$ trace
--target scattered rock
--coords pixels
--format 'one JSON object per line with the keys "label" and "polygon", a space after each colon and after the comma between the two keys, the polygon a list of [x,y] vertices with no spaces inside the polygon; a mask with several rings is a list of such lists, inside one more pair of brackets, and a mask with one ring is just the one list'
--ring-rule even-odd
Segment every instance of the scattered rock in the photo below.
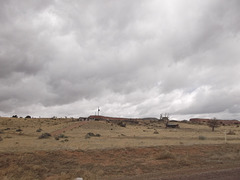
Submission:
{"label": "scattered rock", "polygon": [[83,180],[83,178],[79,177],[78,177],[73,180]]}
{"label": "scattered rock", "polygon": [[156,130],[155,129],[154,134],[158,134],[160,133]]}
{"label": "scattered rock", "polygon": [[49,133],[43,133],[42,135],[37,138],[42,139],[43,139],[51,137],[51,134]]}

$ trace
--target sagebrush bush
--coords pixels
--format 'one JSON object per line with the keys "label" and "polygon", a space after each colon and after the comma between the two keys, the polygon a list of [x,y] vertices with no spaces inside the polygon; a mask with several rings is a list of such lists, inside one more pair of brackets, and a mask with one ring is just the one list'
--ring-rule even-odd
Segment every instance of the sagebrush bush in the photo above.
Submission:
{"label": "sagebrush bush", "polygon": [[204,136],[199,136],[199,140],[206,140],[206,137]]}

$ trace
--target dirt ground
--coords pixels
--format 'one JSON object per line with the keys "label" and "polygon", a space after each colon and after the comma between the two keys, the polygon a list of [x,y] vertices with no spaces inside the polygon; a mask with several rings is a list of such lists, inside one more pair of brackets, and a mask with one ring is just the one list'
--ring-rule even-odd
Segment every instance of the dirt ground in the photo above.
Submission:
{"label": "dirt ground", "polygon": [[[127,124],[125,128],[113,123],[93,121],[87,122],[80,122],[73,119],[41,119],[7,118],[0,118],[0,179],[13,179],[73,179],[79,177],[86,179],[179,179],[186,179],[197,173],[200,178],[199,172],[205,177],[211,176],[210,172],[218,176],[217,170],[222,170],[228,178],[227,172],[234,175],[234,168],[240,168],[240,129],[236,126],[224,126],[217,128],[215,132],[211,132],[211,129],[205,125],[192,124],[179,122],[180,129],[166,129],[162,123],[146,121],[146,122],[134,125]],[[48,133],[53,136],[38,139],[43,133]],[[87,136],[88,132],[98,136]]]}

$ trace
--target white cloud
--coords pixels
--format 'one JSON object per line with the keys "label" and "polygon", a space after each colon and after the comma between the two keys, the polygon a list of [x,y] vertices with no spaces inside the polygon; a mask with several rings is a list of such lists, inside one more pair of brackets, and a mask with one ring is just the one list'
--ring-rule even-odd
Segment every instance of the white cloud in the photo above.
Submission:
{"label": "white cloud", "polygon": [[186,0],[180,1],[126,1],[72,1],[67,3],[63,1],[34,2],[27,1],[1,1],[0,20],[0,112],[4,115],[10,115],[14,113],[41,116],[77,116],[94,114],[99,105],[102,109],[101,113],[110,116],[119,116],[138,117],[153,116],[158,117],[160,113],[171,113],[173,118],[187,118],[191,116],[220,116],[224,118],[239,118],[239,92],[240,85],[238,81],[240,64],[239,59],[240,55],[239,50],[239,2],[235,0],[228,1],[192,1]]}

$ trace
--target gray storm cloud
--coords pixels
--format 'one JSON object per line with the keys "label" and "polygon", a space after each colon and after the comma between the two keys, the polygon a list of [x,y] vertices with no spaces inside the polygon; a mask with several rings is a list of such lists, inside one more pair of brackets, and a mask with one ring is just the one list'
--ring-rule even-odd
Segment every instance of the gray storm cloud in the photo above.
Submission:
{"label": "gray storm cloud", "polygon": [[37,116],[77,116],[95,114],[97,106],[101,106],[101,113],[112,116],[144,117],[151,116],[158,117],[160,113],[170,113],[174,118],[201,117],[236,118],[240,119],[239,109],[240,105],[240,84],[237,80],[240,76],[239,47],[240,13],[239,9],[240,3],[236,0],[225,1],[221,0],[205,1],[174,0],[170,1],[143,0],[139,1],[111,1],[107,0],[103,1],[44,1],[38,2],[25,0],[21,1],[0,1],[0,111],[1,115],[24,114],[31,114]]}

